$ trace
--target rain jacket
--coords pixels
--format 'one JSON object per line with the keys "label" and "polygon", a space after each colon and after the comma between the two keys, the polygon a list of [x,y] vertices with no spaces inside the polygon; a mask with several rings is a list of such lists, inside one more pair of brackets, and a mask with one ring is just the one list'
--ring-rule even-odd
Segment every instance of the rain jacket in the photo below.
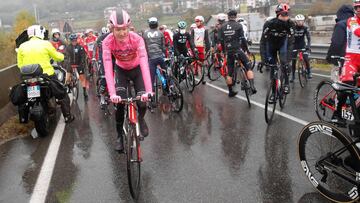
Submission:
{"label": "rain jacket", "polygon": [[22,44],[20,46],[17,53],[17,57],[18,67],[21,69],[23,66],[33,64],[40,64],[43,70],[43,73],[48,75],[50,76],[54,74],[54,69],[52,65],[50,63],[50,59],[52,59],[59,62],[64,60],[64,55],[61,53],[56,51],[56,50],[50,42],[45,40],[42,40],[36,37],[32,37],[29,41],[25,42]]}
{"label": "rain jacket", "polygon": [[337,61],[333,59],[331,59],[331,56],[345,56],[346,46],[346,35],[347,19],[354,16],[354,12],[352,6],[348,5],[343,5],[337,12],[336,25],[335,25],[331,40],[331,44],[328,51],[327,55],[326,60],[330,63],[337,65]]}

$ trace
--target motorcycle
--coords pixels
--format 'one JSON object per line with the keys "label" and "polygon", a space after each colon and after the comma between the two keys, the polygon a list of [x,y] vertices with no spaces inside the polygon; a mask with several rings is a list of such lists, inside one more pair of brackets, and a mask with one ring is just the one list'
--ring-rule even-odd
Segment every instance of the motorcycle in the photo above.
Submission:
{"label": "motorcycle", "polygon": [[17,93],[17,95],[23,95],[23,103],[18,105],[18,109],[19,113],[20,123],[27,123],[29,119],[33,121],[37,132],[39,137],[44,137],[48,135],[49,115],[49,101],[54,98],[52,97],[51,84],[51,80],[47,76],[43,74],[43,70],[39,64],[33,64],[25,66],[20,70],[21,76],[21,83],[15,88],[19,91],[23,91],[26,93]]}

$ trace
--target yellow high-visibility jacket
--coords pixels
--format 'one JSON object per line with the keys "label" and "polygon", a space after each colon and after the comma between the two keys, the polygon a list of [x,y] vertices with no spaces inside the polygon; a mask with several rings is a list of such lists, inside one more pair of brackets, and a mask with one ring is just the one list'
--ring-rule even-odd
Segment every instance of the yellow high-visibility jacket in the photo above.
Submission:
{"label": "yellow high-visibility jacket", "polygon": [[20,68],[26,65],[35,64],[40,64],[43,70],[43,74],[47,74],[50,76],[54,74],[54,69],[50,63],[50,61],[51,57],[54,61],[63,61],[65,56],[61,53],[56,51],[56,50],[49,41],[43,40],[36,37],[32,37],[29,41],[25,42],[22,44],[20,46],[17,53],[17,59],[18,67]]}

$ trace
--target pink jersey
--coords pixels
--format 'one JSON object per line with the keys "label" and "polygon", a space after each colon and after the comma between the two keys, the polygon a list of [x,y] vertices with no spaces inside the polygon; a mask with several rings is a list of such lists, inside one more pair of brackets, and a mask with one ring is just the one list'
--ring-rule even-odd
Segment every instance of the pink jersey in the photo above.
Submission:
{"label": "pink jersey", "polygon": [[103,53],[103,59],[106,79],[109,92],[110,96],[116,95],[115,84],[114,79],[112,59],[112,54],[116,59],[116,64],[120,67],[125,70],[132,70],[140,65],[141,70],[146,92],[148,93],[152,92],[152,88],[149,67],[147,54],[145,45],[144,41],[142,37],[135,33],[130,31],[128,36],[126,40],[121,42],[116,41],[113,33],[109,34],[103,41],[102,45]]}

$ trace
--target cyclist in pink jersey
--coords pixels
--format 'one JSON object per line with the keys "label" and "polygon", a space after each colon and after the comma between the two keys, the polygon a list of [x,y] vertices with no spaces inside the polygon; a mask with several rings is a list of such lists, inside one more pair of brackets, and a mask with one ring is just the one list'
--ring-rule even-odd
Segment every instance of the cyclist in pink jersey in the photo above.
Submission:
{"label": "cyclist in pink jersey", "polygon": [[[126,11],[119,9],[113,11],[109,19],[110,23],[114,31],[105,38],[102,44],[105,75],[111,101],[117,104],[117,110],[115,115],[116,121],[116,125],[118,136],[117,142],[115,149],[120,152],[123,152],[123,133],[124,111],[124,104],[120,103],[121,98],[127,98],[128,96],[126,90],[129,84],[129,81],[133,81],[136,94],[140,96],[142,101],[148,101],[148,94],[152,94],[152,88],[149,67],[147,54],[144,40],[137,33],[129,31],[129,29],[131,22],[130,17]],[[148,135],[148,128],[144,118],[146,111],[146,104],[138,102],[138,114],[141,135],[145,137]],[[116,61],[113,68],[112,57],[113,55],[115,57]]]}

